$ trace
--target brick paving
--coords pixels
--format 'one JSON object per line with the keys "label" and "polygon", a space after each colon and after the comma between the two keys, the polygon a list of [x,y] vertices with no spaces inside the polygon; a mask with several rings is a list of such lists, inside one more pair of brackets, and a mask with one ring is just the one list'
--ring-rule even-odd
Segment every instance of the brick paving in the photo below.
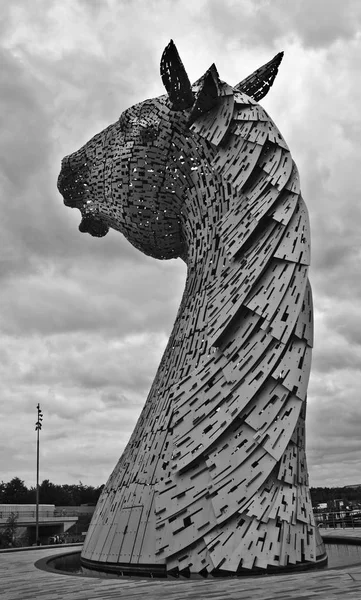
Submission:
{"label": "brick paving", "polygon": [[[276,576],[265,576],[258,578],[235,579],[175,580],[135,579],[101,579],[78,576],[68,576],[40,570],[33,565],[39,559],[57,554],[62,554],[70,550],[63,547],[53,548],[48,547],[43,549],[33,549],[28,551],[6,552],[0,553],[0,600],[106,600],[110,599],[151,600],[165,599],[172,600],[188,599],[193,600],[299,600],[315,599],[334,600],[346,599],[361,600],[361,565],[350,567]],[[361,537],[361,530],[325,530],[322,535],[340,535],[350,537]]]}

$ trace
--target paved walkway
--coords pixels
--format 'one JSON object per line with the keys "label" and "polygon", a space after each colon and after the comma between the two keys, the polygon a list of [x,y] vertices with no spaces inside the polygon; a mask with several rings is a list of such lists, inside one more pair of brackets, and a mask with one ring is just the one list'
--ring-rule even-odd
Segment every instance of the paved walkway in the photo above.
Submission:
{"label": "paved walkway", "polygon": [[[36,561],[44,557],[63,553],[70,550],[63,547],[46,549],[0,553],[0,600],[97,600],[120,599],[156,600],[160,599],[177,600],[303,600],[311,599],[338,600],[348,599],[361,600],[361,566],[276,576],[264,576],[260,578],[232,579],[223,580],[215,579],[195,580],[109,579],[96,579],[79,576],[68,576],[39,570],[33,565]],[[346,535],[352,537],[361,536],[361,530],[339,530],[324,531],[322,535]]]}

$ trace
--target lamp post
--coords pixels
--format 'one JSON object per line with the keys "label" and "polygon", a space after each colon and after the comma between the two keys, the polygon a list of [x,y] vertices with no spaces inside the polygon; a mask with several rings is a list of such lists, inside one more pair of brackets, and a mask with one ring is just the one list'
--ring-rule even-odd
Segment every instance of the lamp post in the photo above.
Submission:
{"label": "lamp post", "polygon": [[36,545],[38,546],[40,545],[39,534],[39,433],[42,427],[43,414],[42,413],[38,402],[37,409],[37,421],[35,425],[35,429],[37,432],[37,465],[36,470],[37,468],[36,477],[36,536],[35,534],[36,540]]}

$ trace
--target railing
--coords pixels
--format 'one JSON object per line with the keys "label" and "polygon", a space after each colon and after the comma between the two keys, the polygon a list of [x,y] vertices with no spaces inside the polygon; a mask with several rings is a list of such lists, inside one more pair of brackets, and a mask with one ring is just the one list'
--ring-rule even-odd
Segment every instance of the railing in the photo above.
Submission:
{"label": "railing", "polygon": [[[26,511],[0,511],[0,522],[4,522],[12,516],[15,516],[18,522],[32,520],[36,518],[36,511],[34,510]],[[52,510],[48,511],[39,510],[39,520],[45,519],[49,519],[60,520],[70,518],[76,518],[80,515],[78,513],[70,511],[69,512]]]}
{"label": "railing", "polygon": [[337,529],[335,528],[344,528],[348,527],[355,528],[361,527],[361,512],[353,511],[345,511],[341,510],[341,511],[330,512],[314,513],[316,523],[320,527]]}

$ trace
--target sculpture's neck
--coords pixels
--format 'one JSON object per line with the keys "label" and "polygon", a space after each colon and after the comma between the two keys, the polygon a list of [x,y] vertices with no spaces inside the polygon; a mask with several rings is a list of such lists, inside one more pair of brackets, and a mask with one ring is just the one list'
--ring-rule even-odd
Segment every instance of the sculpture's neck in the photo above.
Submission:
{"label": "sculpture's neck", "polygon": [[157,377],[158,381],[164,376],[163,365],[171,365],[172,372],[167,373],[166,386],[186,375],[198,365],[200,360],[211,351],[208,335],[209,306],[208,299],[210,289],[222,284],[222,271],[227,262],[227,258],[224,243],[220,234],[220,222],[227,209],[227,204],[224,200],[224,194],[222,181],[215,182],[214,193],[210,198],[203,198],[192,189],[188,194],[186,209],[187,217],[184,228],[188,235],[187,244],[187,254],[183,257],[187,265],[187,277],[183,296],[168,344]]}

